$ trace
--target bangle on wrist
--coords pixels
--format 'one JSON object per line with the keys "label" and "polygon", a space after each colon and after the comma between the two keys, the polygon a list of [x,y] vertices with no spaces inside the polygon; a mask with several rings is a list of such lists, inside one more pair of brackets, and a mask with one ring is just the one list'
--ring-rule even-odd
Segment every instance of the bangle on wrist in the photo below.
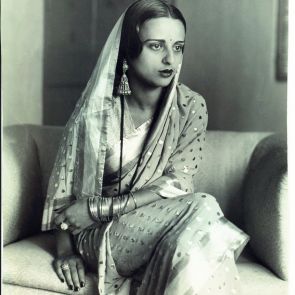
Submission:
{"label": "bangle on wrist", "polygon": [[88,198],[88,207],[91,218],[96,222],[105,222],[110,221],[112,220],[111,207],[112,205],[111,198],[99,197],[92,196]]}
{"label": "bangle on wrist", "polygon": [[111,209],[112,203],[112,198],[106,197],[100,197],[99,200],[99,218],[101,222],[107,222],[111,221],[113,217],[110,213],[113,210]]}
{"label": "bangle on wrist", "polygon": [[122,215],[126,213],[125,211],[128,206],[129,199],[131,195],[136,210],[137,206],[136,200],[132,192],[118,196],[116,197],[98,197],[92,196],[88,198],[88,207],[91,218],[96,222],[110,222],[113,218],[117,219]]}
{"label": "bangle on wrist", "polygon": [[136,199],[132,191],[129,192],[129,193],[133,200],[135,206],[134,210],[138,208],[137,204]]}
{"label": "bangle on wrist", "polygon": [[90,215],[93,220],[97,222],[99,218],[98,214],[97,205],[98,202],[97,197],[92,196],[88,198],[88,207]]}
{"label": "bangle on wrist", "polygon": [[122,214],[123,214],[127,213],[125,211],[127,207],[129,201],[130,195],[131,194],[126,194],[128,195],[123,195],[124,197],[123,203],[123,207]]}

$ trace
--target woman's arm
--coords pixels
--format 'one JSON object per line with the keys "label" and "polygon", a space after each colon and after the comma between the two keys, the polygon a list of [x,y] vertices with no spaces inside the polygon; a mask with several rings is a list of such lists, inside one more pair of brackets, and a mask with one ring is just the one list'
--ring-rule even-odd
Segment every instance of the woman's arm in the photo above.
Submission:
{"label": "woman's arm", "polygon": [[135,209],[149,204],[162,199],[159,195],[154,192],[147,190],[143,189],[133,193],[133,198],[130,196],[127,204],[124,211],[124,214],[128,213],[133,210]]}
{"label": "woman's arm", "polygon": [[78,291],[80,288],[85,286],[85,270],[83,262],[81,257],[75,253],[71,233],[68,231],[57,230],[55,233],[56,239],[56,257],[53,263],[54,268],[59,278],[62,282],[66,282],[70,290]]}
{"label": "woman's arm", "polygon": [[55,233],[56,239],[56,253],[57,257],[65,256],[66,255],[70,255],[74,254],[74,250],[72,241],[72,237],[69,231],[65,231],[61,230],[58,229]]}
{"label": "woman's arm", "polygon": [[[57,225],[66,220],[75,228],[72,233],[76,234],[91,224],[97,219],[96,216],[100,217],[100,213],[112,214],[112,212],[121,214],[127,213],[133,210],[137,207],[143,206],[161,199],[161,197],[172,198],[181,194],[191,193],[194,191],[193,184],[193,176],[199,171],[199,164],[202,159],[202,152],[205,139],[205,134],[208,120],[206,104],[204,98],[198,94],[194,93],[186,102],[186,112],[188,116],[181,130],[177,143],[177,147],[170,156],[167,166],[164,171],[163,175],[145,187],[133,193],[135,201],[130,196],[126,206],[125,206],[127,198],[124,198],[120,206],[115,206],[114,211],[109,209],[113,205],[111,200],[93,200],[93,210],[89,209],[87,199],[81,199],[74,202],[75,203],[65,210],[54,220]],[[102,212],[98,212],[97,208],[103,209]],[[121,208],[125,208],[122,213]],[[101,202],[99,206],[97,202]],[[91,216],[89,213],[91,210]]]}
{"label": "woman's arm", "polygon": [[[68,287],[72,290],[78,291],[80,288],[85,286],[85,269],[81,256],[76,254],[72,238],[72,233],[69,231],[65,231],[58,229],[55,234],[56,236],[56,258],[53,263],[56,272],[60,280],[67,283]],[[77,221],[79,220],[83,225],[88,223],[89,219],[92,225],[93,221],[89,215],[89,210],[87,210],[87,200],[81,200],[75,203],[64,211],[57,219],[57,224],[63,221],[61,215],[65,214],[67,216],[64,220],[73,219],[74,215]],[[161,197],[155,193],[147,190],[143,189],[133,193],[134,200],[130,195],[123,214],[125,214],[135,209],[146,205],[161,199]],[[79,212],[81,215],[81,219],[78,218]],[[84,211],[84,215],[80,213]],[[68,265],[68,267],[63,267]],[[77,230],[72,231],[76,232]]]}

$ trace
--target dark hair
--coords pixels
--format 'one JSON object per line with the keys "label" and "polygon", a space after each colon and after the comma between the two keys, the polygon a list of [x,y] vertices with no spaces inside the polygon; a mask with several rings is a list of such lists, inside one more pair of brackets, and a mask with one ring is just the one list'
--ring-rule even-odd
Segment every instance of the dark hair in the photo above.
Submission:
{"label": "dark hair", "polygon": [[139,0],[134,3],[127,9],[122,26],[122,30],[120,46],[120,54],[128,58],[132,59],[138,57],[142,50],[142,43],[139,37],[138,30],[144,22],[148,20],[153,18],[168,17],[180,20],[183,24],[186,30],[186,22],[181,12],[173,5],[161,0]]}
{"label": "dark hair", "polygon": [[142,24],[146,21],[150,19],[163,17],[167,17],[180,20],[183,24],[186,31],[186,23],[185,19],[182,14],[174,5],[170,4],[163,0],[138,0],[131,5],[127,10],[123,21],[119,53],[117,65],[116,73],[118,77],[122,75],[122,63],[124,58],[133,59],[139,56],[142,50],[142,43],[139,37],[138,27],[140,28]]}

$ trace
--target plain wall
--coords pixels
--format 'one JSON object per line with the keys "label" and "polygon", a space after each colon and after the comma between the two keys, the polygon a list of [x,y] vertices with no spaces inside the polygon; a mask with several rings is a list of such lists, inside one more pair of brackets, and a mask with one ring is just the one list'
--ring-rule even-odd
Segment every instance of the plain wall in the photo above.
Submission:
{"label": "plain wall", "polygon": [[286,132],[287,98],[287,82],[276,80],[277,27],[278,15],[278,0],[258,0],[254,1],[244,0],[187,0],[183,1],[179,0],[177,4],[185,16],[188,24],[187,41],[181,78],[183,82],[204,96],[207,102],[209,117],[209,129],[241,130],[258,131],[271,131]]}
{"label": "plain wall", "polygon": [[[187,40],[181,80],[190,87],[204,96],[207,102],[209,114],[209,129],[215,129],[249,131],[271,131],[286,132],[286,83],[275,79],[277,32],[278,0],[184,0],[174,1],[186,16],[188,27]],[[52,125],[65,125],[81,93],[85,87],[100,51],[110,31],[118,17],[133,0],[116,1],[96,0],[4,0],[2,6],[3,74],[2,89],[4,118],[4,124],[19,123],[40,123]],[[44,48],[44,63],[42,54]]]}
{"label": "plain wall", "polygon": [[1,32],[2,54],[2,82],[1,93],[3,109],[3,126],[7,125],[27,123],[42,124],[42,103],[43,81],[43,31],[44,25],[43,20],[44,2],[39,0],[2,0],[1,3]]}
{"label": "plain wall", "polygon": [[44,35],[45,43],[44,76],[43,103],[44,107],[43,112],[44,124],[51,125],[64,125],[68,119],[89,78],[98,58],[100,52],[109,34],[115,23],[125,8],[134,1],[130,0],[112,1],[100,0],[45,0],[44,16],[45,30]]}

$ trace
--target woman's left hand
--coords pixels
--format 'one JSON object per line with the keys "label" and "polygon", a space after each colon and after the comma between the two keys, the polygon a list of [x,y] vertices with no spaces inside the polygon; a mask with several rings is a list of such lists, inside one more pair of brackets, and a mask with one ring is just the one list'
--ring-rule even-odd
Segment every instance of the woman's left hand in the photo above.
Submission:
{"label": "woman's left hand", "polygon": [[93,218],[92,220],[88,209],[88,200],[84,198],[85,199],[80,199],[75,201],[75,202],[60,213],[55,219],[55,223],[59,228],[62,223],[66,223],[67,224],[69,228],[68,228],[74,235],[79,233],[86,228],[94,223]]}

